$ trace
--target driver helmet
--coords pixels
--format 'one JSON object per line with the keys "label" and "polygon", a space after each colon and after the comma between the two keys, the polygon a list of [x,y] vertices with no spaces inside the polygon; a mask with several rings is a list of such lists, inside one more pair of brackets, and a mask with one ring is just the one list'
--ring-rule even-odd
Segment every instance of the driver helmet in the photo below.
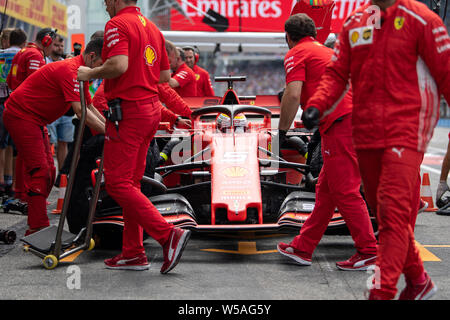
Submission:
{"label": "driver helmet", "polygon": [[[216,121],[216,125],[219,130],[223,132],[226,132],[226,130],[231,128],[231,123],[230,118],[227,114],[222,113],[217,117]],[[243,132],[248,126],[248,122],[246,117],[242,112],[234,117],[234,125],[235,131],[241,131]]]}

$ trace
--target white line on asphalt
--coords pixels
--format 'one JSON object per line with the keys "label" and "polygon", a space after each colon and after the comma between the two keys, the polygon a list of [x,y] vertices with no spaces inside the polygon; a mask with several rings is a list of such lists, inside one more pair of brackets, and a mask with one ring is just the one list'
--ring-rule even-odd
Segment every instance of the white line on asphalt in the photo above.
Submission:
{"label": "white line on asphalt", "polygon": [[322,264],[321,262],[321,266],[324,266],[327,271],[331,272],[336,271],[336,269],[332,267],[330,263],[324,254],[321,254],[321,258],[324,260]]}

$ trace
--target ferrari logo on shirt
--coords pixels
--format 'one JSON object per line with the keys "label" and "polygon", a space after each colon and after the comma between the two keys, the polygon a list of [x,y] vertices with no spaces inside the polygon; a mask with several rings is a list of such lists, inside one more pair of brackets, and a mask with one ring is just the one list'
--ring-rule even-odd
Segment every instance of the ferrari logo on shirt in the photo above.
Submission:
{"label": "ferrari logo on shirt", "polygon": [[352,49],[353,48],[357,46],[364,45],[372,44],[373,42],[373,26],[366,26],[364,27],[360,27],[349,30],[350,45]]}
{"label": "ferrari logo on shirt", "polygon": [[143,25],[145,28],[147,23],[144,17],[140,15],[138,15],[138,17]]}
{"label": "ferrari logo on shirt", "polygon": [[403,17],[396,17],[394,21],[394,26],[396,30],[400,30],[403,26],[405,21],[405,18]]}
{"label": "ferrari logo on shirt", "polygon": [[199,74],[195,74],[196,81],[199,81],[200,79],[200,75]]}
{"label": "ferrari logo on shirt", "polygon": [[149,45],[145,48],[144,57],[146,61],[146,64],[150,66],[154,66],[153,65],[156,59],[156,52],[154,48],[151,46]]}
{"label": "ferrari logo on shirt", "polygon": [[15,66],[14,64],[11,71],[13,76],[17,76],[17,72],[18,66],[16,63]]}

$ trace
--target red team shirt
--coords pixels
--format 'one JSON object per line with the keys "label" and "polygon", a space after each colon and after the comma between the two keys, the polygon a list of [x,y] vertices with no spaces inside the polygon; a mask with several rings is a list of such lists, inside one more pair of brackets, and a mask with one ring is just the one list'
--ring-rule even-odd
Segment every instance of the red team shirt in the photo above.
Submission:
{"label": "red team shirt", "polygon": [[[112,79],[105,79],[105,94],[108,101],[117,98],[136,101],[146,99],[157,96],[158,90],[156,85],[159,81],[160,71],[169,70],[169,63],[165,46],[165,40],[162,34],[153,23],[142,15],[139,8],[134,6],[123,8],[115,17],[108,21],[105,27],[104,40],[102,55],[103,61],[114,56],[121,55],[125,55],[134,63],[130,63],[127,71],[119,77]],[[137,20],[140,23],[132,23]]]}
{"label": "red team shirt", "polygon": [[[71,106],[70,103],[80,101],[80,88],[77,79],[77,71],[80,66],[84,66],[84,62],[81,55],[74,58],[47,64],[32,74],[14,91],[6,102],[6,109],[17,117],[28,120],[41,126],[44,126],[53,122],[65,114]],[[88,82],[85,82],[86,101],[87,105],[91,104],[91,99],[89,93]]]}
{"label": "red team shirt", "polygon": [[182,97],[193,97],[197,96],[197,85],[194,71],[190,68],[184,63],[173,73],[172,78],[178,81],[179,87],[173,89]]}
{"label": "red team shirt", "polygon": [[12,63],[11,70],[7,77],[7,82],[8,86],[11,90],[15,90],[25,79],[33,73],[40,68],[45,65],[44,55],[42,51],[33,43],[29,43],[26,48],[24,48],[17,53],[14,57]]}
{"label": "red team shirt", "polygon": [[[286,75],[286,84],[295,81],[302,81],[303,83],[300,101],[303,110],[308,100],[315,92],[320,82],[321,76],[325,72],[326,66],[331,60],[333,54],[333,50],[321,44],[312,37],[305,37],[299,41],[299,43],[286,54],[284,63]],[[337,110],[321,120],[320,129],[324,133],[336,119],[352,111],[352,98],[350,89],[342,101],[337,106]]]}
{"label": "red team shirt", "polygon": [[105,82],[103,80],[102,82],[98,87],[92,99],[92,103],[95,108],[101,113],[103,114],[103,110],[104,111],[108,109],[107,102],[106,97],[105,99],[104,86]]}
{"label": "red team shirt", "polygon": [[352,122],[354,142],[356,150],[395,147],[403,146],[421,152],[425,152],[439,117],[440,99],[441,94],[450,102],[450,39],[447,29],[438,15],[427,9],[426,5],[418,1],[410,0],[397,0],[395,4],[380,13],[382,23],[381,27],[374,26],[369,2],[353,12],[345,21],[335,47],[334,55],[315,94],[308,103],[322,111],[328,109],[347,87],[350,77],[353,90],[353,115]]}
{"label": "red team shirt", "polygon": [[212,86],[209,73],[204,69],[195,64],[193,68],[195,75],[197,83],[197,96],[201,97],[210,96],[215,96],[214,90]]}
{"label": "red team shirt", "polygon": [[[171,104],[169,105],[176,107],[181,113],[186,113],[184,107],[186,107],[189,111],[188,115],[190,116],[191,112],[183,100],[177,95],[175,96],[170,94],[170,91],[166,88],[172,90],[167,83],[158,85],[159,97],[162,103]],[[103,111],[108,109],[107,102],[104,91],[104,80],[98,88],[92,100],[92,104],[97,110],[103,114]],[[167,108],[161,105],[161,122],[170,122],[171,126],[176,122],[178,116],[173,112]],[[91,129],[93,135],[99,134]],[[163,87],[163,85],[167,85],[167,87]],[[176,100],[177,97],[180,100]]]}
{"label": "red team shirt", "polygon": [[168,83],[164,83],[158,84],[159,96],[160,101],[165,104],[167,108],[180,115],[187,117],[191,117],[192,111],[183,99],[178,95],[174,89],[170,87]]}

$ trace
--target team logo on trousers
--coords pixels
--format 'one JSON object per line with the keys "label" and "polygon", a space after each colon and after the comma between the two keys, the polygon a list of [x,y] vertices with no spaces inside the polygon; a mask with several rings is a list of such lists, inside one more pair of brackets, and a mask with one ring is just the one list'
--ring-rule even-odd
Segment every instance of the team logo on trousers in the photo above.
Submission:
{"label": "team logo on trousers", "polygon": [[394,21],[394,26],[396,30],[400,30],[403,26],[405,21],[405,18],[403,17],[396,17]]}
{"label": "team logo on trousers", "polygon": [[402,153],[405,149],[403,148],[399,149],[395,147],[394,148],[393,146],[392,151],[397,154],[399,158],[402,158]]}
{"label": "team logo on trousers", "polygon": [[145,49],[144,56],[147,65],[152,66],[156,60],[157,56],[156,57],[156,52],[154,48],[152,46],[148,45]]}

